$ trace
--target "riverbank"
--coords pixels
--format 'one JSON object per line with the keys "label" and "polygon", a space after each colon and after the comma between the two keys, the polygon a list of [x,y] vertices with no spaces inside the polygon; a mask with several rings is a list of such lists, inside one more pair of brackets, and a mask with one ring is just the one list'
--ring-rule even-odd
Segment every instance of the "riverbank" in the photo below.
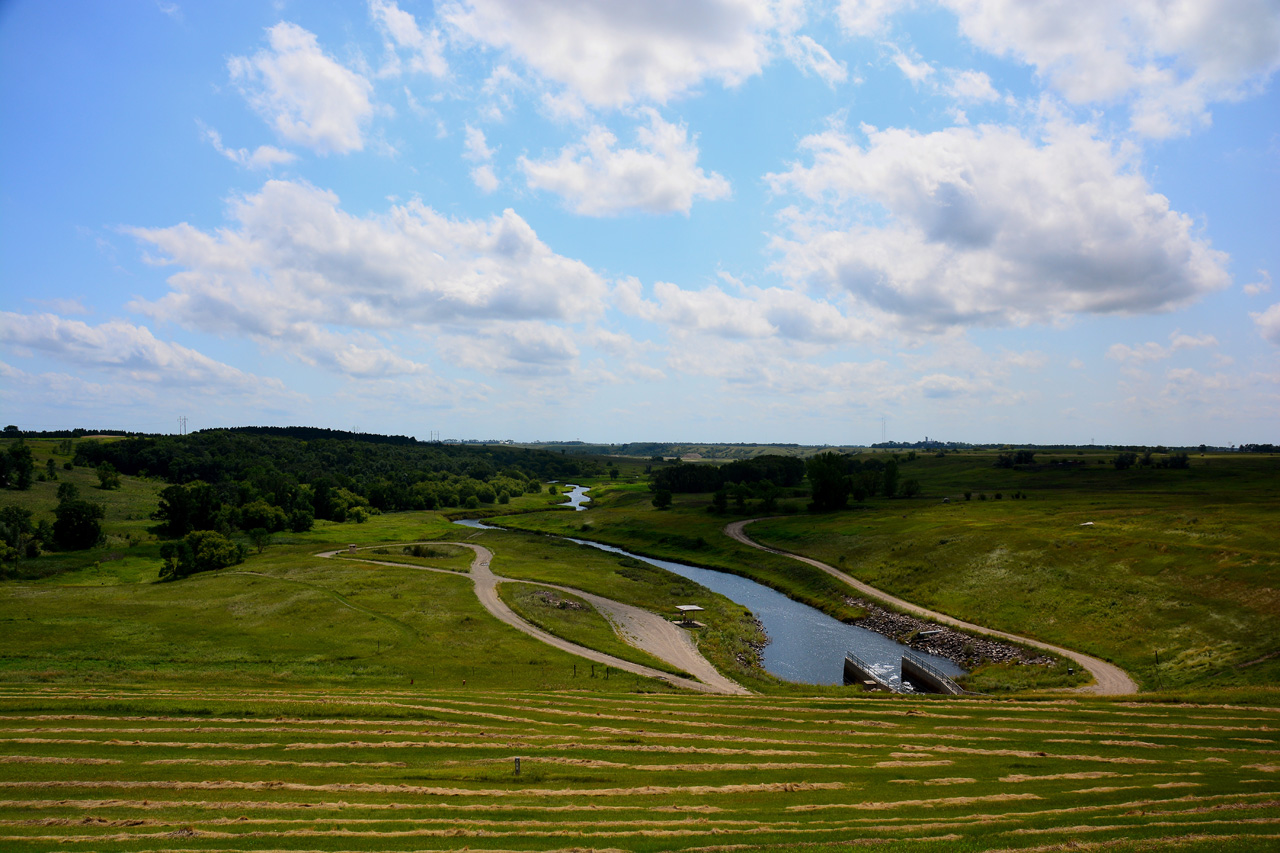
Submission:
{"label": "riverbank", "polygon": [[865,610],[868,615],[854,622],[857,626],[880,634],[918,651],[944,658],[969,671],[989,663],[994,663],[1054,667],[1059,663],[1055,657],[1039,651],[960,631],[938,623],[890,610],[869,599],[846,596],[845,603]]}

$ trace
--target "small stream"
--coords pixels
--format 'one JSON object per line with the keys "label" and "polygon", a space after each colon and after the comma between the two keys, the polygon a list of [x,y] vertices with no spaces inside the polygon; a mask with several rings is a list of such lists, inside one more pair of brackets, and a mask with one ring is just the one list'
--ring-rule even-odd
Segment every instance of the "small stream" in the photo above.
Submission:
{"label": "small stream", "polygon": [[[763,651],[763,667],[773,675],[789,681],[819,685],[838,685],[843,683],[843,664],[845,652],[851,651],[872,666],[886,682],[912,690],[910,682],[903,684],[900,674],[901,655],[909,648],[881,634],[841,622],[819,611],[745,577],[634,554],[613,546],[566,537],[572,542],[638,560],[688,578],[746,608],[762,623],[770,639]],[[964,670],[949,660],[917,651],[912,651],[952,677],[964,674]],[[585,510],[586,487],[575,486],[568,494],[576,511]],[[472,519],[463,519],[454,523],[478,529],[500,529]]]}

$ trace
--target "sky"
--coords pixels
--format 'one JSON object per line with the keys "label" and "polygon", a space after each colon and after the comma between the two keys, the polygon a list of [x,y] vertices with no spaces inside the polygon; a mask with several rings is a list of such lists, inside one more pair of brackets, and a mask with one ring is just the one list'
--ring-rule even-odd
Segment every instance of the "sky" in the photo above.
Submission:
{"label": "sky", "polygon": [[1232,445],[1280,438],[1280,0],[439,0],[269,2],[158,0],[0,1],[0,420],[27,429],[114,428],[156,433],[242,425],[304,425],[442,439],[750,442],[848,445],[932,439],[981,443]]}

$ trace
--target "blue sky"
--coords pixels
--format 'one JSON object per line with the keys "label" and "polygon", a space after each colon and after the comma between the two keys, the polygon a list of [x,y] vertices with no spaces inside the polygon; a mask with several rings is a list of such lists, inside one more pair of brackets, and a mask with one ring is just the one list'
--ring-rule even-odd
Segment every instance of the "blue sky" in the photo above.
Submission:
{"label": "blue sky", "polygon": [[449,438],[736,441],[855,444],[929,437],[972,442],[1231,444],[1277,440],[1280,409],[1280,163],[1280,4],[1273,0],[1156,0],[1026,3],[1015,0],[450,0],[446,2],[8,2],[0,4],[0,416],[26,429],[109,427],[154,432],[251,424],[300,424]]}

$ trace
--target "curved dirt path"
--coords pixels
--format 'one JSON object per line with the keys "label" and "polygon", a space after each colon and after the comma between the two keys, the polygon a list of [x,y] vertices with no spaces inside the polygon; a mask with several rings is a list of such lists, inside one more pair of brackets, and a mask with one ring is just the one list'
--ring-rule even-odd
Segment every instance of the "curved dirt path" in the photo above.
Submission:
{"label": "curved dirt path", "polygon": [[[648,677],[661,679],[673,685],[705,693],[749,695],[750,691],[720,673],[697,650],[687,632],[660,616],[646,610],[572,588],[499,576],[490,570],[493,553],[483,546],[464,542],[406,543],[407,544],[444,544],[469,548],[477,555],[469,568],[477,597],[486,610],[501,621],[551,646],[608,666]],[[699,680],[686,678],[618,658],[557,637],[522,619],[498,596],[497,587],[501,582],[528,583],[569,593],[588,601],[620,629],[626,642],[694,676]],[[443,573],[458,576],[458,572],[357,557],[360,562]],[[316,556],[328,558],[344,552],[340,549],[321,553]]]}
{"label": "curved dirt path", "polygon": [[1093,676],[1095,683],[1074,689],[1074,692],[1089,693],[1100,695],[1126,695],[1138,692],[1138,685],[1121,668],[1100,659],[1055,645],[974,624],[925,608],[884,592],[818,560],[763,545],[751,539],[745,532],[746,525],[763,519],[748,519],[729,523],[724,529],[724,533],[738,542],[760,550],[798,560],[825,572],[861,593],[892,605],[906,612],[958,628],[1005,639],[1057,653],[1073,660]]}

